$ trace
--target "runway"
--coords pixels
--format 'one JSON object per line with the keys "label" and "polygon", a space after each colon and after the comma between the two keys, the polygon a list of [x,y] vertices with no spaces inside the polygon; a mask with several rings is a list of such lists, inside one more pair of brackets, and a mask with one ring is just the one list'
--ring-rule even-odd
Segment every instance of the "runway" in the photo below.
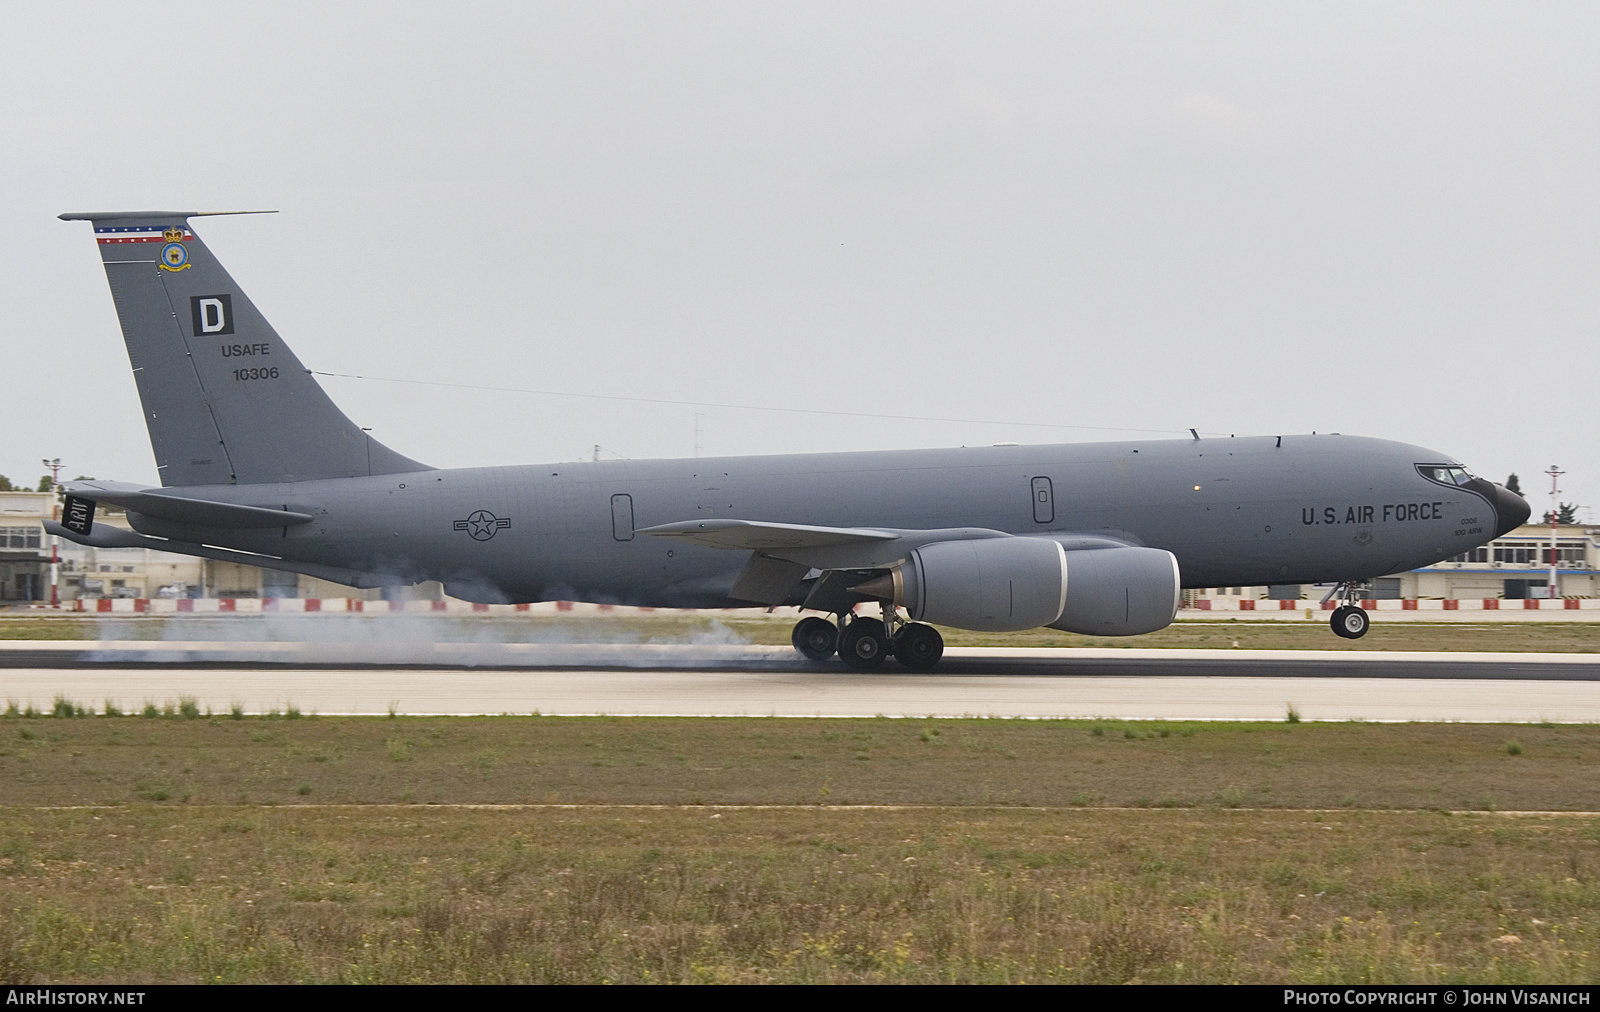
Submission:
{"label": "runway", "polygon": [[1600,656],[1589,654],[1505,654],[1210,650],[953,648],[935,674],[909,674],[891,665],[876,674],[804,665],[789,648],[734,645],[422,644],[379,649],[373,644],[122,642],[0,643],[0,686],[6,699],[47,709],[57,695],[100,709],[108,699],[127,711],[193,696],[201,708],[225,713],[236,702],[253,714],[290,707],[322,714],[456,714],[818,716],[1096,718],[1282,720],[1290,703],[1308,720],[1600,722]]}

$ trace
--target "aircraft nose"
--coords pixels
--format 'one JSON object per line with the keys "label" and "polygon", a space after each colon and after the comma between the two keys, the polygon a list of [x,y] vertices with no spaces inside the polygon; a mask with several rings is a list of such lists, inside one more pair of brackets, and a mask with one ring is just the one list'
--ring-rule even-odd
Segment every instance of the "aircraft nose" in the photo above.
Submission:
{"label": "aircraft nose", "polygon": [[1531,515],[1531,506],[1523,497],[1508,490],[1502,486],[1494,485],[1494,503],[1497,516],[1497,524],[1494,537],[1500,537],[1524,524]]}

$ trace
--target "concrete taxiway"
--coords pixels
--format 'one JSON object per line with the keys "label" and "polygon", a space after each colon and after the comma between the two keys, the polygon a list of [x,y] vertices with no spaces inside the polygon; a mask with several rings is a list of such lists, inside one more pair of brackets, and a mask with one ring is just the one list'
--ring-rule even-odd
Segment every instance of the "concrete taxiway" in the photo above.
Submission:
{"label": "concrete taxiway", "polygon": [[787,648],[734,645],[208,643],[115,641],[0,644],[0,695],[45,709],[57,695],[99,709],[109,699],[126,711],[192,696],[202,709],[224,712],[237,702],[249,713],[294,707],[324,714],[492,714],[497,713],[806,716],[955,716],[1282,720],[1290,703],[1307,719],[1600,722],[1600,656],[1589,654],[1511,654],[1208,650],[952,648],[937,673],[909,674],[890,664],[876,674],[805,665]]}

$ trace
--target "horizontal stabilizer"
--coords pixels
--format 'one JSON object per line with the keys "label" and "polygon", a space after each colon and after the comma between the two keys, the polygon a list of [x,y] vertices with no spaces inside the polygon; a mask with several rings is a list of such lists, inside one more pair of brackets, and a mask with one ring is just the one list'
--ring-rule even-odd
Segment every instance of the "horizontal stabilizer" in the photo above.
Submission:
{"label": "horizontal stabilizer", "polygon": [[207,216],[279,213],[274,210],[242,210],[240,211],[118,211],[96,212],[66,212],[58,215],[59,220],[69,221],[80,220],[100,221],[141,220],[161,218],[185,218]]}
{"label": "horizontal stabilizer", "polygon": [[310,522],[314,517],[300,512],[179,497],[132,483],[101,481],[78,481],[66,484],[66,491],[75,497],[118,506],[138,514],[189,525],[213,528],[266,528],[291,526]]}
{"label": "horizontal stabilizer", "polygon": [[638,534],[677,539],[708,547],[735,550],[760,550],[822,548],[890,541],[900,537],[899,532],[860,528],[839,528],[730,519],[678,522],[637,530]]}
{"label": "horizontal stabilizer", "polygon": [[148,536],[98,523],[87,536],[71,531],[58,521],[44,520],[43,526],[46,533],[83,545],[96,548],[143,548],[253,566],[262,569],[298,573],[358,588],[380,587],[386,585],[382,575],[332,566],[286,560],[277,557],[233,550],[205,544],[182,542]]}
{"label": "horizontal stabilizer", "polygon": [[154,547],[160,550],[172,550],[165,543],[128,530],[97,523],[87,535],[71,531],[57,521],[45,520],[43,526],[46,533],[92,548],[139,548]]}

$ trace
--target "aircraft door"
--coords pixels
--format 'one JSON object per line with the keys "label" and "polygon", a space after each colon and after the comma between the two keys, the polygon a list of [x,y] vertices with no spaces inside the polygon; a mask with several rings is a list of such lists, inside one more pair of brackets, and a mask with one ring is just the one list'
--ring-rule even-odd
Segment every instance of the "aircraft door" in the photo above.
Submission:
{"label": "aircraft door", "polygon": [[1033,478],[1031,483],[1034,519],[1038,523],[1053,523],[1054,515],[1052,482],[1049,477],[1040,476]]}
{"label": "aircraft door", "polygon": [[618,541],[631,541],[634,536],[634,525],[632,500],[630,494],[616,494],[611,497],[611,504],[613,527],[613,538]]}

